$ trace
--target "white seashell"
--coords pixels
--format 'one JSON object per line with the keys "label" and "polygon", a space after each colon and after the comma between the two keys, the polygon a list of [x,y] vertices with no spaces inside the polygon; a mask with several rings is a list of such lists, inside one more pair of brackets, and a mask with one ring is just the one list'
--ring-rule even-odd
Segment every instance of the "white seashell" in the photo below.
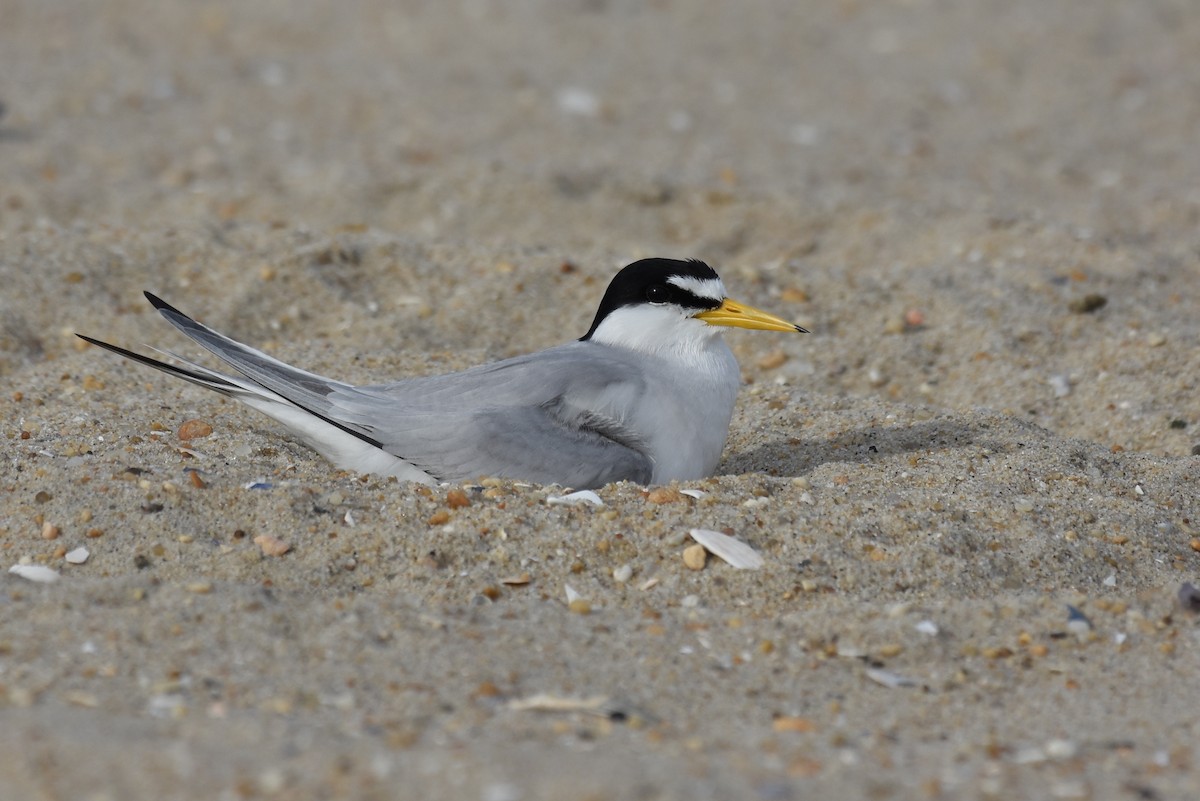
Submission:
{"label": "white seashell", "polygon": [[891,689],[917,686],[918,682],[908,677],[882,669],[872,668],[867,668],[866,673],[867,677],[879,684]]}
{"label": "white seashell", "polygon": [[69,564],[83,564],[88,560],[90,553],[87,548],[81,546],[67,553],[64,558]]}
{"label": "white seashell", "polygon": [[679,493],[696,499],[700,499],[707,495],[706,491],[695,489],[680,489]]}
{"label": "white seashell", "polygon": [[605,506],[604,502],[594,491],[588,490],[584,490],[570,493],[563,496],[551,496],[547,498],[547,503],[551,505],[570,505],[582,503],[589,503],[599,506]]}
{"label": "white seashell", "polygon": [[60,574],[56,571],[48,567],[37,565],[26,565],[18,564],[10,567],[9,572],[17,575],[28,580],[40,583],[52,583],[56,581],[60,578]]}
{"label": "white seashell", "polygon": [[575,589],[568,584],[564,585],[567,602],[568,606],[575,601],[581,599],[582,597]]}
{"label": "white seashell", "polygon": [[690,529],[689,535],[711,553],[738,569],[757,569],[763,567],[765,561],[754,549],[739,540],[719,532],[703,529]]}
{"label": "white seashell", "polygon": [[931,620],[927,619],[919,622],[915,625],[916,630],[921,633],[931,636],[936,636],[939,632],[939,627]]}

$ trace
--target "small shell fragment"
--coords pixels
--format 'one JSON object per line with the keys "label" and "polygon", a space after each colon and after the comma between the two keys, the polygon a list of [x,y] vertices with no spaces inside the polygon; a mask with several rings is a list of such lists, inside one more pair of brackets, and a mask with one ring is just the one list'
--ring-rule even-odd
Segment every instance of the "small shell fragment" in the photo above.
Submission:
{"label": "small shell fragment", "polygon": [[761,555],[748,545],[732,537],[716,531],[696,528],[689,531],[689,535],[708,551],[737,569],[759,569],[766,563]]}
{"label": "small shell fragment", "polygon": [[272,535],[264,534],[260,534],[254,538],[253,542],[259,546],[265,556],[282,556],[291,550],[291,545]]}
{"label": "small shell fragment", "polygon": [[26,565],[18,564],[10,567],[9,572],[25,579],[39,583],[52,583],[56,581],[60,578],[60,574],[56,571],[50,568],[39,565]]}
{"label": "small shell fragment", "polygon": [[529,584],[531,581],[531,577],[529,573],[525,572],[519,575],[501,579],[500,583],[507,586],[521,586]]}
{"label": "small shell fragment", "polygon": [[589,503],[598,506],[605,506],[604,502],[594,491],[588,490],[583,490],[560,496],[551,496],[547,498],[548,505],[573,505],[583,503]]}
{"label": "small shell fragment", "polygon": [[892,689],[917,686],[918,682],[908,677],[889,671],[877,668],[868,668],[866,671],[866,676],[877,683],[887,688]]}
{"label": "small shell fragment", "polygon": [[624,564],[614,569],[612,573],[614,580],[619,583],[626,583],[632,578],[633,572],[632,566],[628,564]]}
{"label": "small shell fragment", "polygon": [[679,491],[681,494],[699,500],[707,495],[706,491],[695,489],[680,489]]}
{"label": "small shell fragment", "polygon": [[83,564],[88,560],[90,553],[87,548],[81,546],[65,554],[64,558],[67,563],[74,564]]}

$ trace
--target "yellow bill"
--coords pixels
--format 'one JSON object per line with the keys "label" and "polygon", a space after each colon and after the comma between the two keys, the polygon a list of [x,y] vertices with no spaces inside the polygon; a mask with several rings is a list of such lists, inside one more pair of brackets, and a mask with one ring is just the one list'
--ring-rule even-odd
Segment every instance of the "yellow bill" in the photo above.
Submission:
{"label": "yellow bill", "polygon": [[809,333],[805,329],[767,312],[726,298],[718,308],[699,313],[695,317],[711,325],[745,328],[749,329]]}

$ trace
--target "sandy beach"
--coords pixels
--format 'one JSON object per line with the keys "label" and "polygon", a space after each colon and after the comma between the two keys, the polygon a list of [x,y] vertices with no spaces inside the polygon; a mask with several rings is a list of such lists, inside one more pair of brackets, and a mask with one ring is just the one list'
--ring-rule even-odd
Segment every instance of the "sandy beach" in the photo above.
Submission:
{"label": "sandy beach", "polygon": [[[1200,451],[1200,15],[1184,0],[1034,2],[555,2],[173,4],[8,1],[0,14],[0,416],[5,444],[0,484],[0,799],[760,799],[1175,799],[1200,794],[1200,592]],[[733,297],[796,321],[812,334],[728,333],[745,378],[719,475],[651,491],[625,482],[598,489],[603,505],[552,503],[565,489],[494,480],[430,488],[339,471],[256,411],[87,346],[73,334],[200,355],[143,300],[148,289],[213,327],[306,369],[355,383],[437,373],[551,346],[584,334],[610,276],[645,255],[703,259],[719,270]],[[691,528],[730,532],[764,557],[758,571],[684,560]],[[180,438],[190,420],[212,427],[207,436]]]}

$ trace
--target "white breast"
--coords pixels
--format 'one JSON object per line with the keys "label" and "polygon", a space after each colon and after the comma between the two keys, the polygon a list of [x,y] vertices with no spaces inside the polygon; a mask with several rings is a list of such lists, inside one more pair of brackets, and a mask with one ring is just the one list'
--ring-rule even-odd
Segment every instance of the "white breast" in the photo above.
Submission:
{"label": "white breast", "polygon": [[661,363],[648,366],[653,380],[640,408],[636,428],[645,433],[654,460],[653,483],[664,483],[674,480],[690,480],[709,476],[716,468],[724,447],[740,381],[740,371],[733,355],[721,336],[713,336],[704,348],[696,352],[686,361],[676,358],[655,360]]}

